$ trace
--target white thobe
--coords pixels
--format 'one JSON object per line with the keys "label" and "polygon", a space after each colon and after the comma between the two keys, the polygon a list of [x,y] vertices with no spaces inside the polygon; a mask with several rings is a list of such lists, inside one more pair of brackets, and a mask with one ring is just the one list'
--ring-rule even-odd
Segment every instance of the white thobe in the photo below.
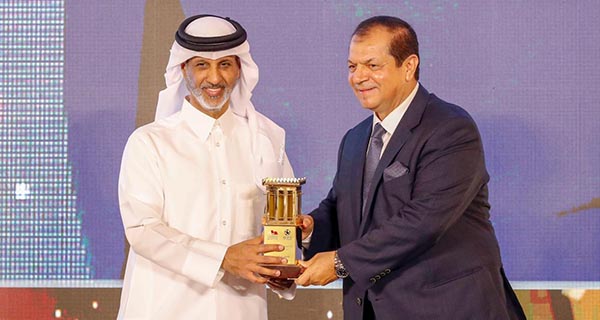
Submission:
{"label": "white thobe", "polygon": [[169,117],[139,128],[130,137],[124,151],[119,182],[119,196],[121,213],[127,238],[131,246],[124,282],[119,319],[267,319],[265,286],[253,283],[224,272],[220,267],[228,246],[261,235],[261,218],[266,201],[259,177],[292,177],[293,173],[283,147],[284,131],[269,120],[256,112],[259,130],[253,142],[247,120],[228,110],[217,120],[202,113],[185,101],[181,110]]}

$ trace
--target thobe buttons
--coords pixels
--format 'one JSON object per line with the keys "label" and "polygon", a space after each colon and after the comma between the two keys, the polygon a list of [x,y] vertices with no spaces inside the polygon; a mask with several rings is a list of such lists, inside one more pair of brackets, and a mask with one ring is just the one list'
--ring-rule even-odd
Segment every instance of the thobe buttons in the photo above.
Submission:
{"label": "thobe buttons", "polygon": [[377,275],[375,276],[376,280],[380,280],[381,278],[381,276],[379,275]]}
{"label": "thobe buttons", "polygon": [[359,306],[363,305],[362,304],[362,299],[360,298],[356,298],[356,304]]}
{"label": "thobe buttons", "polygon": [[220,142],[216,141],[218,142],[215,143],[216,147],[220,147]]}
{"label": "thobe buttons", "polygon": [[381,272],[379,275],[382,277],[386,276],[388,274],[385,272]]}
{"label": "thobe buttons", "polygon": [[222,181],[221,179],[221,184],[224,185],[228,184],[227,183],[225,179],[223,179]]}
{"label": "thobe buttons", "polygon": [[368,279],[373,283],[375,283],[377,280],[376,279],[372,277],[373,278]]}
{"label": "thobe buttons", "polygon": [[222,222],[221,222],[223,226],[226,226],[227,225],[227,221],[226,220],[222,220]]}
{"label": "thobe buttons", "polygon": [[391,270],[390,269],[386,269],[383,271],[387,274],[391,273]]}

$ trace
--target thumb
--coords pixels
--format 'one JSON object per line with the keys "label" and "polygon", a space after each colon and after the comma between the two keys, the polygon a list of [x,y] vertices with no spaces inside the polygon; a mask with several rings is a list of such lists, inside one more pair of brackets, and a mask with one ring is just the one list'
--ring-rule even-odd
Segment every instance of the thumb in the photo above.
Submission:
{"label": "thumb", "polygon": [[307,286],[310,284],[309,281],[310,277],[309,277],[308,273],[302,273],[295,281],[296,285]]}
{"label": "thumb", "polygon": [[304,227],[304,228],[308,226],[309,220],[309,218],[305,215],[303,213],[302,218],[302,227]]}

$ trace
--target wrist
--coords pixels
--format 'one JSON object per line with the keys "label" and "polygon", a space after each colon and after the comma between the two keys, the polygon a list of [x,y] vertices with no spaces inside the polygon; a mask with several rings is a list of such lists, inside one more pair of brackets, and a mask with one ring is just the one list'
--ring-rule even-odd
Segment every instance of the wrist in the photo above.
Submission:
{"label": "wrist", "polygon": [[337,250],[336,250],[334,254],[334,263],[335,273],[337,277],[342,279],[348,277],[349,274],[342,262],[339,258]]}

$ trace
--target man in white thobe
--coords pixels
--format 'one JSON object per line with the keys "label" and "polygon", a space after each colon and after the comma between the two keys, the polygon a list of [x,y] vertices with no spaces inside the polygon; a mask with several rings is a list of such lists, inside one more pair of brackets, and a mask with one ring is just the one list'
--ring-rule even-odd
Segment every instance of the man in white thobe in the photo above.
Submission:
{"label": "man in white thobe", "polygon": [[[258,68],[251,58],[245,30],[235,20],[209,15],[201,15],[187,18],[177,30],[165,76],[167,88],[160,93],[155,121],[138,129],[130,136],[124,151],[119,182],[119,201],[126,236],[131,246],[128,259],[118,319],[267,319],[265,282],[273,286],[269,278],[278,276],[278,271],[259,266],[265,263],[285,263],[284,258],[263,256],[265,252],[283,250],[280,246],[262,244],[260,223],[265,204],[265,196],[261,181],[265,177],[293,177],[293,172],[284,150],[285,131],[255,110],[250,100],[251,93],[258,80]],[[292,288],[279,293],[288,298],[294,297]]]}

